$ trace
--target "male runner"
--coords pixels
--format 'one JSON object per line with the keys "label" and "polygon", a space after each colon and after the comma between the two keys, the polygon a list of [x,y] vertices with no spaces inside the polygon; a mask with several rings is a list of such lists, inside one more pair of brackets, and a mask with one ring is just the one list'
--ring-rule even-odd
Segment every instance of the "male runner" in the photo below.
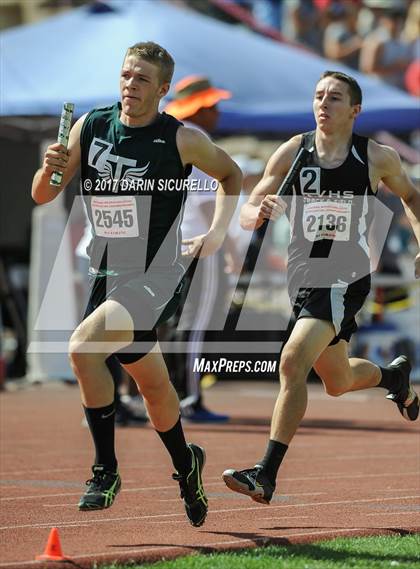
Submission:
{"label": "male runner", "polygon": [[91,311],[72,335],[70,343],[70,361],[81,388],[82,400],[96,450],[93,477],[79,503],[79,510],[103,509],[111,506],[121,485],[114,445],[114,384],[104,361],[113,353],[136,382],[143,396],[151,421],[168,451],[177,472],[173,478],[179,481],[187,516],[193,526],[204,524],[208,506],[201,479],[205,458],[204,450],[197,445],[186,443],[180,419],[179,402],[157,344],[156,325],[170,317],[177,307],[184,269],[179,262],[181,251],[180,221],[187,192],[184,184],[193,164],[220,181],[213,222],[208,232],[188,241],[188,251],[192,256],[213,254],[221,245],[236,202],[229,196],[240,194],[241,171],[226,154],[198,131],[185,128],[174,118],[158,111],[159,102],[168,92],[174,69],[173,59],[167,51],[153,42],[137,43],[126,52],[120,79],[121,102],[108,107],[95,109],[78,120],[71,130],[68,151],[58,143],[47,148],[43,166],[34,176],[32,196],[39,205],[53,200],[59,192],[50,183],[51,172],[56,171],[64,173],[60,191],[64,189],[81,164],[81,189],[94,233],[89,249],[92,290],[89,306]]}
{"label": "male runner", "polygon": [[[354,120],[361,111],[362,93],[357,81],[342,73],[327,70],[317,84],[313,103],[316,131],[295,136],[280,147],[269,160],[263,179],[255,188],[241,211],[241,226],[250,230],[260,226],[265,220],[278,218],[286,209],[286,201],[274,195],[290,167],[299,148],[303,146],[310,151],[310,158],[300,172],[291,200],[290,211],[291,235],[288,264],[288,286],[296,322],[280,358],[280,390],[272,417],[270,438],[265,456],[255,467],[240,471],[229,469],[222,474],[229,489],[248,495],[257,502],[269,504],[275,488],[277,473],[290,443],[305,413],[307,402],[306,378],[312,366],[322,380],[328,395],[338,396],[348,392],[377,386],[385,388],[405,419],[413,422],[419,415],[419,399],[409,382],[410,364],[405,356],[400,356],[386,368],[381,368],[369,361],[348,356],[348,341],[357,328],[355,316],[362,306],[370,288],[370,261],[367,240],[378,184],[381,179],[393,193],[400,197],[417,239],[420,244],[420,195],[402,168],[398,154],[392,149],[353,133]],[[420,252],[415,259],[415,275],[420,278]]]}

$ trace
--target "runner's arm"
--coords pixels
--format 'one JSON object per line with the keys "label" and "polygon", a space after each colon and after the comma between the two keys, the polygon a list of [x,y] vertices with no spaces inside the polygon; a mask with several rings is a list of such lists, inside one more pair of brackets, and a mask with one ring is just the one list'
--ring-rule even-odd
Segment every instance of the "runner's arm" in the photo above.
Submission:
{"label": "runner's arm", "polygon": [[[403,168],[399,155],[393,148],[370,141],[369,152],[369,160],[373,165],[383,183],[389,188],[391,192],[400,197],[408,219],[413,229],[415,236],[420,248],[420,193],[419,188],[415,186]],[[420,252],[416,257],[416,277],[420,279]]]}
{"label": "runner's arm", "polygon": [[[32,197],[37,204],[43,204],[54,200],[68,184],[74,176],[80,164],[81,155],[80,142],[80,135],[82,126],[85,119],[86,115],[82,115],[73,126],[70,132],[68,148],[67,149],[62,145],[57,142],[48,146],[44,156],[43,166],[35,173],[32,184]],[[54,171],[62,172],[63,174],[61,185],[57,187],[50,184],[50,180],[51,176]]]}
{"label": "runner's arm", "polygon": [[235,210],[242,183],[242,175],[241,171],[234,161],[220,148],[216,145],[205,135],[196,129],[180,127],[177,134],[177,143],[181,158],[184,164],[191,164],[220,182],[216,194],[215,208],[209,231],[203,238],[201,245],[199,241],[189,240],[190,249],[189,254],[196,254],[198,248],[203,247],[202,256],[209,255],[219,249],[225,238],[229,223]]}
{"label": "runner's arm", "polygon": [[254,230],[261,226],[265,219],[278,219],[284,212],[286,208],[286,203],[279,197],[275,195],[281,184],[286,176],[301,143],[301,135],[297,135],[279,147],[270,158],[267,164],[263,177],[255,187],[250,196],[247,203],[242,206],[240,217],[240,223],[242,228],[248,230]]}

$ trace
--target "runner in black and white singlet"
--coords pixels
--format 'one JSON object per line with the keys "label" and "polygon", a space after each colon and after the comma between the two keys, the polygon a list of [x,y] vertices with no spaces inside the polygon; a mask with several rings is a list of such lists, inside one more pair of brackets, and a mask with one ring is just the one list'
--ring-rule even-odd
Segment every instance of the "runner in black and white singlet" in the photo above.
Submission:
{"label": "runner in black and white singlet", "polygon": [[[188,174],[193,164],[219,181],[213,220],[208,233],[184,241],[190,256],[213,254],[221,246],[241,188],[241,172],[234,162],[205,136],[197,131],[183,127],[175,118],[158,112],[159,101],[168,93],[175,63],[166,50],[153,42],[143,42],[129,48],[124,59],[120,79],[121,102],[112,106],[94,110],[78,120],[71,130],[68,149],[57,143],[49,146],[45,154],[43,166],[34,176],[31,195],[40,204],[53,200],[66,186],[81,164],[82,176],[82,191],[94,235],[88,250],[93,284],[88,314],[73,334],[70,343],[70,361],[80,385],[84,409],[96,451],[92,477],[87,483],[88,487],[79,502],[79,510],[98,510],[111,506],[121,486],[115,450],[114,423],[115,410],[113,381],[105,363],[113,353],[136,382],[145,402],[150,419],[172,459],[188,519],[193,526],[201,526],[206,518],[208,506],[201,475],[205,461],[205,452],[200,446],[186,443],[179,415],[179,403],[156,340],[155,327],[176,309],[176,299],[183,272],[179,259],[181,248],[180,224]],[[50,185],[50,176],[55,170],[63,173],[62,185],[57,189]],[[150,345],[145,354],[137,345],[145,339]]]}
{"label": "runner in black and white singlet", "polygon": [[[275,490],[277,473],[291,441],[305,413],[307,402],[306,378],[312,366],[322,380],[327,394],[337,396],[347,392],[381,386],[389,391],[388,398],[395,402],[402,416],[411,422],[418,418],[419,399],[410,382],[410,363],[405,356],[398,357],[387,368],[381,368],[367,360],[348,357],[348,341],[356,328],[355,315],[362,306],[370,287],[370,259],[367,236],[372,218],[377,185],[381,179],[395,195],[400,197],[417,239],[420,244],[420,194],[402,168],[398,154],[394,150],[352,133],[354,121],[361,110],[362,92],[354,78],[339,72],[327,71],[316,85],[313,109],[317,126],[314,132],[295,136],[279,148],[269,160],[263,179],[256,187],[241,211],[241,224],[244,229],[255,229],[266,220],[279,218],[287,208],[291,226],[291,236],[288,265],[288,285],[296,322],[279,358],[280,390],[272,417],[270,438],[264,458],[255,466],[244,470],[227,469],[222,477],[230,489],[247,495],[257,502],[269,504]],[[275,195],[301,146],[310,150],[310,158],[301,170],[291,199],[281,199]],[[415,259],[415,275],[420,278],[420,252]]]}
{"label": "runner in black and white singlet", "polygon": [[336,333],[332,345],[343,339],[349,341],[351,335],[357,328],[354,317],[362,305],[370,289],[370,256],[368,237],[374,215],[375,193],[371,187],[367,151],[369,139],[353,133],[348,153],[342,164],[334,168],[324,168],[320,166],[316,150],[315,135],[315,131],[303,134],[300,145],[313,149],[305,166],[301,169],[292,200],[287,200],[290,205],[288,212],[291,228],[291,237],[288,253],[288,289],[296,317],[309,316],[333,322]]}

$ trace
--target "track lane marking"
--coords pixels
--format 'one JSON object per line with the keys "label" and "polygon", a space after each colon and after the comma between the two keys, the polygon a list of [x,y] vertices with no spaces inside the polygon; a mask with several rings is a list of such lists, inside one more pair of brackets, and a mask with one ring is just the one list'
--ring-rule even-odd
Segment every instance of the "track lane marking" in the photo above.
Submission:
{"label": "track lane marking", "polygon": [[[291,497],[300,496],[311,496],[324,495],[328,492],[308,492],[306,493],[296,493],[290,494],[286,493],[281,495],[281,498],[286,499]],[[52,504],[43,504],[43,507],[47,508],[62,507],[73,507],[78,506],[76,502],[72,503]],[[235,495],[231,492],[227,493],[222,496],[218,494],[212,493],[207,493],[208,497],[213,499],[224,498],[228,496],[235,498]],[[157,502],[179,502],[180,499],[179,496],[175,498],[161,499],[153,499]]]}
{"label": "track lane marking", "polygon": [[[79,492],[50,494],[40,495],[24,496],[5,498],[0,498],[0,501],[10,501],[30,499],[41,498],[57,497],[68,496],[79,496],[84,489],[82,485]],[[137,488],[131,488],[121,490],[121,493],[150,491],[161,490],[176,490],[176,486],[172,485],[172,486],[149,487]],[[211,486],[218,485],[222,484],[222,481],[206,483],[206,486]]]}
{"label": "track lane marking", "polygon": [[[284,504],[270,507],[271,510],[283,508],[316,507],[329,505],[348,504],[354,504],[374,502],[382,502],[387,501],[420,498],[420,495],[406,496],[353,500],[318,502],[299,504]],[[114,518],[102,518],[83,523],[89,523],[89,525],[97,523],[106,523],[122,521],[141,520],[158,518],[186,516],[184,513],[173,513],[171,514],[158,514],[139,516],[134,516]],[[25,528],[58,527],[60,528],[78,526],[81,522],[78,520],[54,522],[46,522],[39,524],[29,524],[0,527],[0,530],[12,530]],[[212,510],[210,514],[227,513],[232,513],[242,511],[247,511],[260,510],[263,506],[261,505],[256,507],[236,508]]]}
{"label": "track lane marking", "polygon": [[419,510],[413,510],[411,511],[405,511],[397,512],[399,511],[387,512],[382,512],[366,514],[364,515],[368,516],[389,515],[417,515],[419,514]]}
{"label": "track lane marking", "polygon": [[[327,479],[332,480],[336,479],[357,478],[395,477],[418,475],[420,474],[418,471],[412,471],[408,472],[395,472],[389,473],[367,474],[329,475],[304,477],[282,478],[282,482],[308,481],[323,480]],[[0,502],[21,500],[30,499],[44,498],[68,496],[73,496],[81,494],[79,493],[63,493],[23,496],[0,498]],[[159,487],[154,487],[123,489],[120,493],[149,491],[159,490],[174,489],[174,486],[163,486]],[[220,482],[215,482],[205,483],[205,486],[212,486],[222,484],[224,483],[220,480]],[[81,485],[81,492],[85,488]]]}

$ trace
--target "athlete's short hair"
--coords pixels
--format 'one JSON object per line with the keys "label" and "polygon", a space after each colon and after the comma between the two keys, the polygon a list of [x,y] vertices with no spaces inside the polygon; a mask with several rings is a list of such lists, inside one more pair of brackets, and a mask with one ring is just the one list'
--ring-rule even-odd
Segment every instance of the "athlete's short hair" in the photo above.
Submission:
{"label": "athlete's short hair", "polygon": [[319,81],[327,77],[332,77],[341,81],[347,84],[349,89],[350,99],[351,105],[362,105],[362,91],[357,81],[351,76],[341,72],[328,70],[321,75]]}
{"label": "athlete's short hair", "polygon": [[173,59],[169,52],[159,45],[153,42],[149,41],[147,42],[139,42],[128,48],[126,55],[126,57],[130,55],[134,55],[159,67],[160,73],[159,72],[161,83],[171,82],[174,71],[174,66],[175,64]]}

